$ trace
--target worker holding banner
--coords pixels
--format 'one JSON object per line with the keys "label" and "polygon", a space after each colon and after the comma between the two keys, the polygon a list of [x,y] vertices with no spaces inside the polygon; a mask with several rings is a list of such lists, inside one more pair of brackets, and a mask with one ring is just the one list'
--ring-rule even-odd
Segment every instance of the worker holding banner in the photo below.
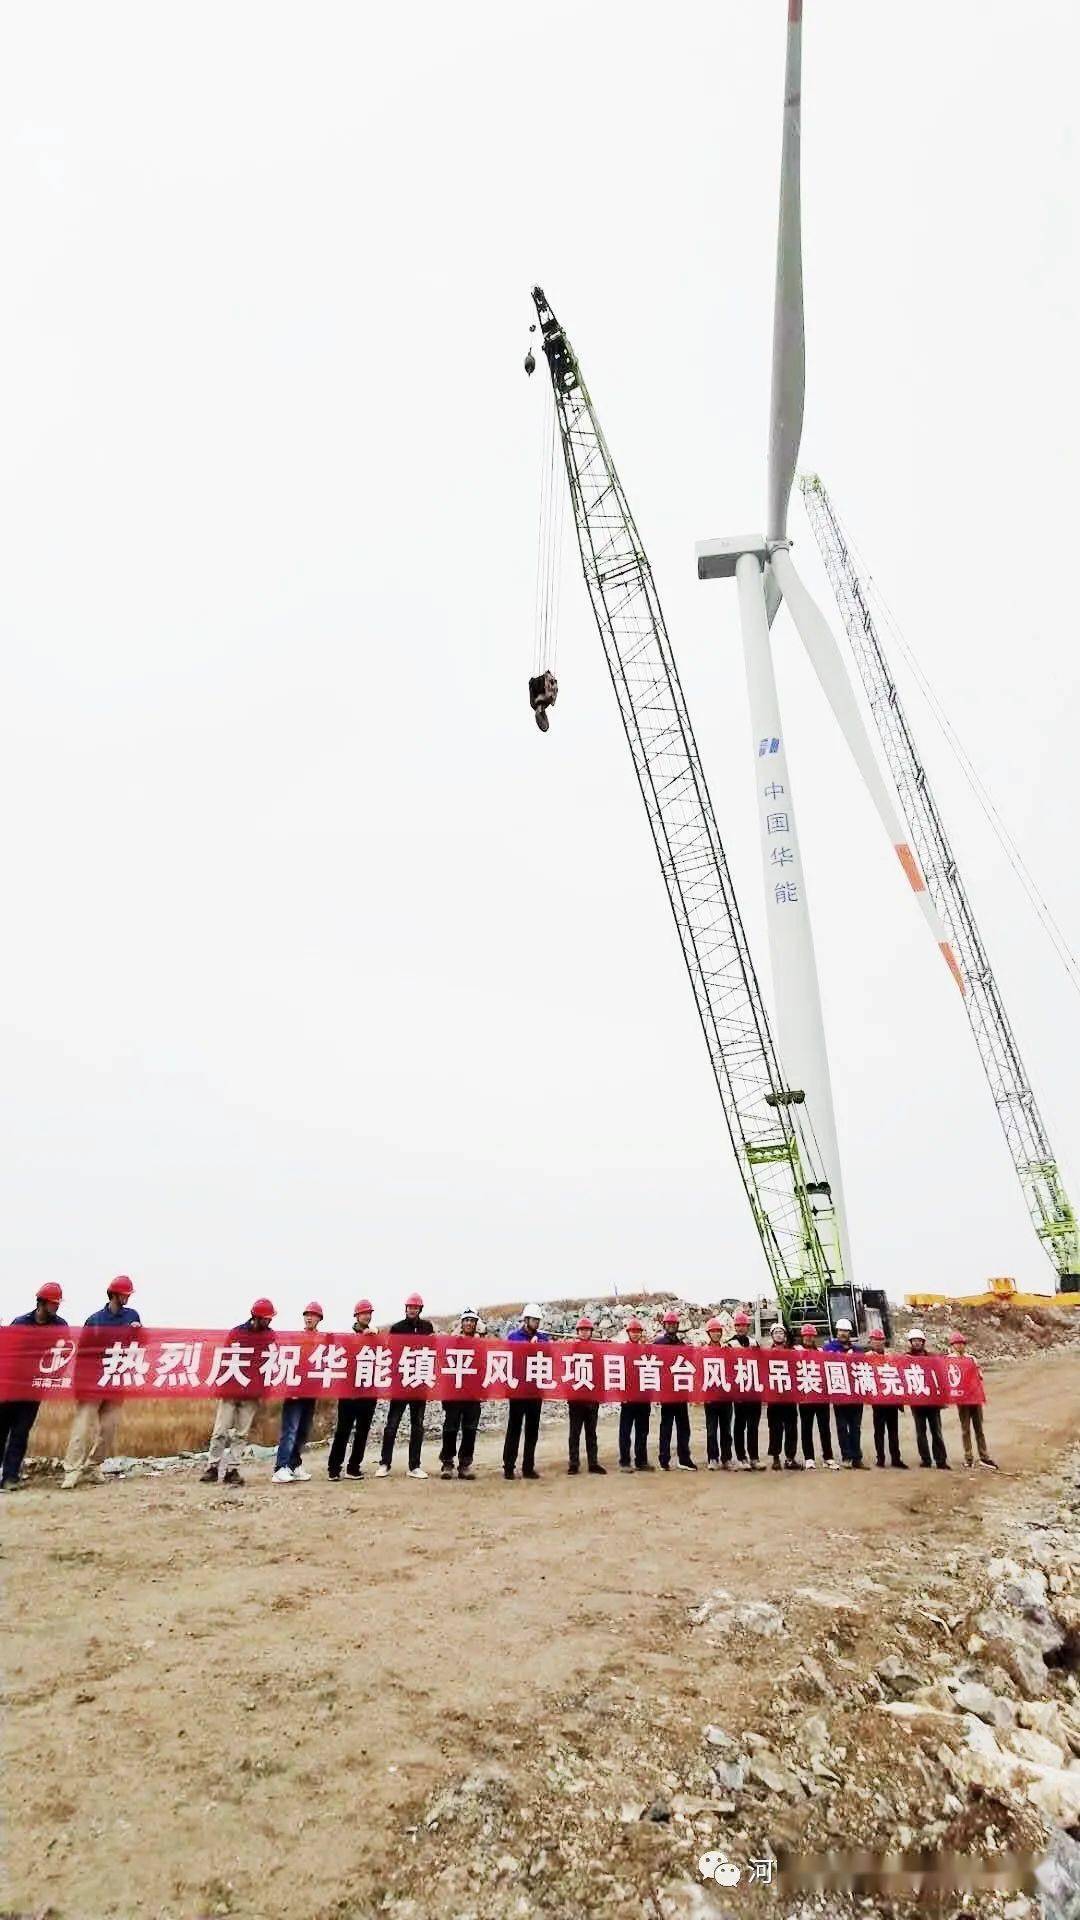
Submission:
{"label": "worker holding banner", "polygon": [[[659,1464],[662,1470],[669,1471],[672,1429],[674,1429],[676,1448],[676,1465],[679,1470],[698,1471],[691,1455],[691,1425],[689,1409],[686,1404],[665,1400],[661,1405],[658,1450]],[[681,1317],[677,1309],[669,1308],[663,1314],[663,1331],[654,1343],[658,1346],[682,1346],[686,1344],[680,1330]]]}
{"label": "worker holding banner", "polygon": [[[341,1398],[338,1402],[335,1430],[328,1457],[327,1471],[330,1481],[339,1481],[347,1450],[350,1454],[345,1469],[347,1478],[363,1478],[362,1463],[377,1402],[371,1395],[357,1398]],[[374,1308],[370,1299],[362,1298],[354,1306],[353,1334],[374,1337],[370,1332]]]}
{"label": "worker holding banner", "polygon": [[[425,1411],[425,1400],[421,1397],[395,1398],[390,1399],[384,1430],[379,1464],[376,1470],[376,1477],[387,1477],[391,1471],[394,1447],[399,1426],[407,1409],[410,1421],[408,1449],[408,1477],[421,1480],[428,1477],[421,1464]],[[405,1300],[405,1317],[389,1327],[390,1334],[422,1338],[434,1333],[432,1322],[421,1317],[424,1301],[417,1291]]]}
{"label": "worker holding banner", "polygon": [[[17,1490],[30,1433],[39,1410],[40,1401],[36,1399],[13,1400],[0,1403],[0,1489],[7,1492]],[[62,1290],[56,1282],[46,1282],[38,1289],[34,1307],[29,1313],[15,1317],[12,1325],[32,1325],[65,1328],[68,1322],[59,1316],[58,1309],[62,1301]]]}
{"label": "worker holding banner", "polygon": [[[208,1467],[200,1477],[203,1484],[217,1483],[219,1477],[223,1485],[240,1486],[244,1484],[238,1465],[241,1449],[248,1435],[260,1402],[258,1397],[219,1398],[208,1450]],[[230,1331],[229,1338],[239,1377],[245,1377],[244,1358],[270,1346],[271,1325],[276,1313],[273,1301],[261,1295],[253,1303],[248,1320]]]}
{"label": "worker holding banner", "polygon": [[[443,1429],[440,1455],[441,1479],[452,1479],[456,1472],[458,1478],[471,1481],[477,1478],[472,1465],[476,1439],[483,1402],[477,1399],[443,1401]],[[481,1323],[475,1310],[467,1307],[460,1316],[458,1332],[463,1339],[472,1340],[478,1337]]]}
{"label": "worker holding banner", "polygon": [[[625,1472],[650,1472],[654,1470],[648,1458],[648,1439],[651,1416],[650,1402],[624,1400],[620,1406],[619,1429],[619,1468]],[[627,1341],[633,1345],[646,1345],[646,1331],[640,1319],[633,1315],[627,1322],[624,1330]]]}
{"label": "worker holding banner", "polygon": [[[120,1399],[94,1399],[77,1400],[75,1416],[64,1461],[64,1471],[61,1483],[62,1491],[77,1488],[84,1473],[90,1470],[96,1480],[102,1479],[101,1463],[111,1455],[121,1410]],[[105,1306],[94,1313],[84,1323],[86,1328],[103,1328],[110,1331],[141,1324],[139,1313],[128,1305],[134,1289],[129,1276],[119,1275],[109,1283]]]}
{"label": "worker holding banner", "polygon": [[[584,1436],[588,1473],[603,1475],[606,1471],[599,1461],[598,1446],[598,1425],[599,1403],[594,1400],[571,1399],[568,1405],[568,1474],[577,1474],[580,1469],[580,1443]],[[575,1334],[576,1341],[591,1341],[594,1336],[594,1323],[586,1314],[578,1319]]]}
{"label": "worker holding banner", "polygon": [[[511,1480],[516,1477],[518,1449],[524,1435],[522,1450],[522,1478],[536,1479],[540,1477],[535,1467],[535,1450],[539,1433],[541,1404],[538,1396],[521,1399],[513,1399],[509,1402],[503,1454],[503,1472],[506,1479]],[[524,1306],[520,1325],[508,1334],[508,1341],[518,1343],[548,1343],[551,1335],[541,1330],[542,1311],[538,1303],[530,1302]]]}

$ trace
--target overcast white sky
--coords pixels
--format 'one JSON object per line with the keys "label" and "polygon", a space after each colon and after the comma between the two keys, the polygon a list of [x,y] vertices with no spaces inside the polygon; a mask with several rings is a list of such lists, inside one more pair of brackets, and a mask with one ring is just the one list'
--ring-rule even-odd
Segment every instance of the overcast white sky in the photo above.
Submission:
{"label": "overcast white sky", "polygon": [[[524,379],[532,281],[540,279],[574,340],[653,561],[744,909],[767,978],[748,721],[733,589],[696,582],[693,542],[762,520],[784,18],[783,0],[568,5],[108,4],[6,8],[2,23],[3,702],[2,1317],[55,1277],[80,1318],[118,1269],[132,1273],[145,1319],[229,1324],[264,1287],[290,1319],[314,1290],[339,1324],[361,1287],[387,1315],[417,1282],[432,1306],[664,1284],[701,1298],[757,1290],[762,1270],[575,555],[567,551],[558,710],[546,739],[528,716],[543,378]],[[902,8],[806,0],[803,134],[809,388],[803,462],[820,470],[1074,944],[1080,942],[1075,759],[1080,720],[1070,570],[1076,510],[1075,103],[1080,24],[1070,0],[911,0]],[[864,1284],[971,1289],[995,1272],[1049,1285],[957,999],[782,616],[776,650],[812,900],[857,1272]],[[919,708],[916,719],[1053,1140],[1079,1188],[1078,1003]],[[824,584],[799,507],[793,523],[808,578]]]}

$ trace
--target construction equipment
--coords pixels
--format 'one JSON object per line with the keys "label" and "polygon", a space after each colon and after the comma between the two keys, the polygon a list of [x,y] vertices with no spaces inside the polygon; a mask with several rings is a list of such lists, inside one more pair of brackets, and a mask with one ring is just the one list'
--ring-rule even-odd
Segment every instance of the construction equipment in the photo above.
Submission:
{"label": "construction equipment", "polygon": [[965,1008],[991,1093],[1035,1231],[1056,1272],[1059,1291],[1072,1294],[1080,1290],[1080,1232],[957,864],[871,611],[868,591],[859,575],[832,502],[818,475],[799,476],[803,500],[849,637],[864,688],[929,894],[948,939],[950,964],[963,991]]}
{"label": "construction equipment", "polygon": [[832,1200],[803,1092],[786,1084],[775,1048],[652,572],[571,344],[540,287],[532,291],[553,389],[556,417],[585,579],[680,940],[737,1164],[782,1313],[829,1328],[836,1316],[861,1317],[861,1303],[842,1271]]}

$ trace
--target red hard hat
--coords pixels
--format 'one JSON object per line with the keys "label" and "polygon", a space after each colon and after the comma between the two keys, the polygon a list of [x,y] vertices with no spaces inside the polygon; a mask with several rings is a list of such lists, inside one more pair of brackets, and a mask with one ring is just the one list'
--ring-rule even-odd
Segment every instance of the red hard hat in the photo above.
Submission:
{"label": "red hard hat", "polygon": [[720,1332],[724,1331],[724,1322],[718,1316],[713,1316],[706,1324],[706,1332]]}
{"label": "red hard hat", "polygon": [[643,1325],[639,1319],[633,1317],[626,1322],[626,1332],[639,1333],[643,1331]]}
{"label": "red hard hat", "polygon": [[422,1308],[424,1304],[422,1296],[418,1293],[414,1292],[407,1297],[404,1304],[408,1308],[413,1307],[418,1308]]}
{"label": "red hard hat", "polygon": [[884,1330],[879,1328],[874,1328],[869,1331],[868,1335],[869,1341],[884,1343],[886,1338]]}
{"label": "red hard hat", "polygon": [[320,1303],[311,1300],[303,1310],[304,1315],[315,1315],[321,1320],[324,1316],[323,1309]]}
{"label": "red hard hat", "polygon": [[113,1279],[107,1287],[107,1294],[115,1294],[125,1299],[130,1297],[134,1290],[133,1283],[127,1275],[120,1275]]}
{"label": "red hard hat", "polygon": [[582,1315],[577,1322],[577,1330],[585,1330],[592,1331],[594,1328],[594,1322],[586,1315]]}
{"label": "red hard hat", "polygon": [[275,1306],[269,1298],[262,1296],[254,1301],[251,1308],[251,1318],[264,1318],[270,1320],[274,1318],[276,1313]]}
{"label": "red hard hat", "polygon": [[662,1317],[662,1323],[666,1325],[672,1324],[678,1325],[681,1317],[678,1311],[674,1309],[670,1309],[665,1311]]}
{"label": "red hard hat", "polygon": [[358,1318],[365,1313],[374,1313],[373,1303],[369,1300],[365,1298],[357,1301],[354,1310],[354,1317]]}
{"label": "red hard hat", "polygon": [[733,1322],[735,1326],[747,1327],[750,1323],[750,1316],[744,1309],[738,1309],[733,1316]]}
{"label": "red hard hat", "polygon": [[59,1305],[62,1300],[62,1290],[59,1284],[54,1282],[46,1282],[37,1291],[36,1300],[53,1305]]}
{"label": "red hard hat", "polygon": [[963,1344],[967,1345],[967,1335],[958,1329],[952,1329],[948,1336],[948,1345]]}
{"label": "red hard hat", "polygon": [[800,1329],[800,1336],[804,1338],[808,1337],[816,1339],[817,1335],[817,1330],[815,1326],[809,1323],[804,1323]]}

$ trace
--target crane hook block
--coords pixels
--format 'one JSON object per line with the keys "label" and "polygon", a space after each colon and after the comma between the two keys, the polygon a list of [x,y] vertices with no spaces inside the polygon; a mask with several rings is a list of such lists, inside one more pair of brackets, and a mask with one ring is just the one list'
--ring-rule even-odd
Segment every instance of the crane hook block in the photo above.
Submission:
{"label": "crane hook block", "polygon": [[529,679],[529,696],[537,726],[543,733],[549,730],[548,708],[555,704],[558,693],[558,683],[554,675],[549,670]]}
{"label": "crane hook block", "polygon": [[524,361],[524,367],[527,374],[531,376],[535,369],[536,363],[534,354],[530,346]]}

